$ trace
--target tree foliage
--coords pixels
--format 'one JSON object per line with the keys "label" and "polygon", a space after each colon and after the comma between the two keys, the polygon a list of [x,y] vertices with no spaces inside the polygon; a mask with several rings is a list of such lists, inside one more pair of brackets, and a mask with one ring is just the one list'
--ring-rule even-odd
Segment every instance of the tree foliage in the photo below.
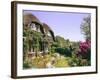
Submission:
{"label": "tree foliage", "polygon": [[90,26],[91,22],[91,18],[90,15],[86,17],[85,16],[82,23],[81,24],[81,28],[80,26],[82,34],[84,34],[85,38],[90,40],[91,38],[91,29],[90,31],[91,27],[91,24]]}

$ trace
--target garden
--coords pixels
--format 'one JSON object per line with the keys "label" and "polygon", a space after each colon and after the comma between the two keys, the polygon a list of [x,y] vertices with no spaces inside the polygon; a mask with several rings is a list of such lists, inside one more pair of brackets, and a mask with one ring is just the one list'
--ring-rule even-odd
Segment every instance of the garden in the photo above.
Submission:
{"label": "garden", "polygon": [[[65,39],[59,35],[58,36],[54,36],[54,32],[45,24],[41,25],[35,22],[31,22],[33,23],[29,25],[32,27],[24,27],[23,30],[23,67],[24,69],[37,68],[55,68],[72,67],[89,66],[91,66],[91,40],[90,23],[90,16],[83,18],[83,23],[81,23],[80,27],[81,31],[85,38],[85,41],[70,41],[69,39]],[[34,26],[37,26],[34,30],[33,29]]]}

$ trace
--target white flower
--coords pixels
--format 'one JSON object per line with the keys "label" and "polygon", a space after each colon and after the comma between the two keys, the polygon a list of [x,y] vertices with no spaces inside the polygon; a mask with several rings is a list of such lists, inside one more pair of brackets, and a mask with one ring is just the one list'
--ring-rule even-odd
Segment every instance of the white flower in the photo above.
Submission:
{"label": "white flower", "polygon": [[50,63],[52,62],[48,62],[46,65],[47,68],[54,68],[54,66]]}

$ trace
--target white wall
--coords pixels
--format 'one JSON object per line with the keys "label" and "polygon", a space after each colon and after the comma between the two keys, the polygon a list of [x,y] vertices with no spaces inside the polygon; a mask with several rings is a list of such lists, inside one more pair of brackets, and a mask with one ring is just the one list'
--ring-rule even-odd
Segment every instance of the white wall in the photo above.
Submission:
{"label": "white wall", "polygon": [[[10,70],[11,66],[10,66],[11,64],[11,10],[10,12],[11,8],[10,9],[11,5],[11,0],[0,0],[0,80],[13,80],[15,79],[11,79],[10,76],[10,72],[11,68]],[[99,72],[98,74],[84,75],[67,76],[57,77],[50,77],[48,78],[49,77],[43,78],[34,78],[34,80],[41,80],[39,79],[44,80],[100,80],[100,70],[99,68]],[[57,3],[72,4],[77,4],[92,5],[100,5],[100,1],[98,0],[39,0],[38,1],[39,3],[39,1],[42,2],[52,2]],[[33,80],[33,78],[29,78],[31,79],[25,79],[28,80]],[[98,57],[99,59],[100,57],[100,54],[98,54]],[[38,0],[35,0],[30,0],[31,1],[37,1]],[[100,36],[99,39],[98,41],[100,41]],[[99,26],[98,29],[99,30],[100,30]],[[98,64],[99,66],[100,68],[100,64]],[[100,34],[100,32],[97,33]],[[100,42],[98,43],[99,45],[100,43]],[[99,19],[99,14],[98,17]],[[97,61],[100,61],[100,59],[99,60]],[[25,1],[27,1],[25,0],[23,0]],[[29,0],[27,0],[28,2]],[[100,52],[100,51],[98,52],[98,53]],[[24,80],[23,78],[22,80]],[[99,12],[100,14],[100,11]],[[100,19],[99,20],[100,22]]]}

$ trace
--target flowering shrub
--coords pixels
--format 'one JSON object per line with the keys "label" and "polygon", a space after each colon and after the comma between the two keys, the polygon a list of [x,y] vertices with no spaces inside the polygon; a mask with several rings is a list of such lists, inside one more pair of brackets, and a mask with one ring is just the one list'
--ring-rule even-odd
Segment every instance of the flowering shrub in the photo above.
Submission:
{"label": "flowering shrub", "polygon": [[84,41],[86,42],[81,42],[79,43],[79,47],[78,56],[80,56],[84,59],[86,59],[90,60],[91,54],[91,41],[89,40]]}

